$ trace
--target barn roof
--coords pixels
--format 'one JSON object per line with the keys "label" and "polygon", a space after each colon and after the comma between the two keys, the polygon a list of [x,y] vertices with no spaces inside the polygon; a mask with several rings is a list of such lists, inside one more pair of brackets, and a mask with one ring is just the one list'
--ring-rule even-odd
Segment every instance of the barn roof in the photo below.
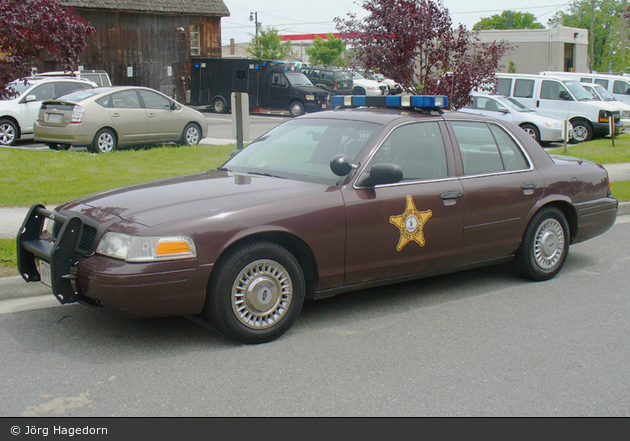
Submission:
{"label": "barn roof", "polygon": [[176,14],[197,15],[210,15],[229,16],[230,13],[223,0],[58,0],[61,5],[84,9],[149,12]]}

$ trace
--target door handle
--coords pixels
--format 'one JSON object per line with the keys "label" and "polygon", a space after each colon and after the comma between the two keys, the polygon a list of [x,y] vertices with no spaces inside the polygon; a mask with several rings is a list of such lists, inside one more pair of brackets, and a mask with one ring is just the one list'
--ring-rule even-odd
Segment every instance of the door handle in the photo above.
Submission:
{"label": "door handle", "polygon": [[440,195],[440,198],[443,200],[447,200],[456,199],[462,196],[462,192],[460,191],[449,191],[451,192],[446,192]]}
{"label": "door handle", "polygon": [[112,117],[120,117],[120,114],[117,112],[113,113],[112,112]]}
{"label": "door handle", "polygon": [[150,118],[155,118],[155,114],[151,113],[147,116]]}
{"label": "door handle", "polygon": [[527,182],[529,183],[523,183],[521,186],[521,187],[523,190],[527,190],[532,189],[532,190],[536,188],[536,183],[532,182]]}

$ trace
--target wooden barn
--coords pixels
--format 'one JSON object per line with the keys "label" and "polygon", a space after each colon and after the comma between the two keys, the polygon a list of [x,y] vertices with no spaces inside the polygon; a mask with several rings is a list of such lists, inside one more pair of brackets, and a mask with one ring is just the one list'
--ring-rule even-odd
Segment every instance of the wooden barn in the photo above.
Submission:
{"label": "wooden barn", "polygon": [[[154,88],[185,103],[189,82],[191,57],[221,57],[221,18],[231,15],[223,0],[58,0],[60,4],[74,8],[74,15],[91,24],[97,31],[88,37],[86,47],[81,57],[81,66],[85,69],[102,69],[107,71],[114,85],[139,85]],[[40,71],[59,70],[57,65],[47,63],[38,67]]]}

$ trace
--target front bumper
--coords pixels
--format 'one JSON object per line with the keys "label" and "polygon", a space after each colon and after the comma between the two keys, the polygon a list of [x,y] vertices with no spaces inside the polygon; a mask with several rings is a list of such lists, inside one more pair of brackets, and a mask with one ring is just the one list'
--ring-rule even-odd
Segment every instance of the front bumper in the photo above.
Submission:
{"label": "front bumper", "polygon": [[[129,317],[159,317],[201,313],[205,301],[207,284],[212,265],[200,266],[196,259],[135,264],[95,254],[96,242],[101,233],[98,221],[76,214],[69,215],[49,211],[42,205],[34,205],[30,210],[17,236],[18,271],[27,282],[43,281],[40,271],[42,261],[50,268],[50,289],[61,304],[78,302],[104,309],[114,314]],[[55,220],[61,227],[54,238],[42,233],[42,226],[46,218]]]}

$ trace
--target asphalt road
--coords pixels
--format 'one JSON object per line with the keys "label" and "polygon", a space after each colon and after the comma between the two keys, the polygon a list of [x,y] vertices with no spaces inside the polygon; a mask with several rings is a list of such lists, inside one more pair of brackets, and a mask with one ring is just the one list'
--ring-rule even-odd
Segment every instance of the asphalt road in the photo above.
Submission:
{"label": "asphalt road", "polygon": [[630,301],[627,288],[630,284],[630,216],[621,216],[613,228],[600,237],[572,246],[568,260],[561,274],[548,282],[533,283],[514,276],[507,264],[308,302],[294,327],[278,341],[256,346],[241,346],[223,338],[195,317],[145,320],[120,319],[77,305],[0,314],[1,416],[129,417],[150,416],[551,416],[630,417]]}

